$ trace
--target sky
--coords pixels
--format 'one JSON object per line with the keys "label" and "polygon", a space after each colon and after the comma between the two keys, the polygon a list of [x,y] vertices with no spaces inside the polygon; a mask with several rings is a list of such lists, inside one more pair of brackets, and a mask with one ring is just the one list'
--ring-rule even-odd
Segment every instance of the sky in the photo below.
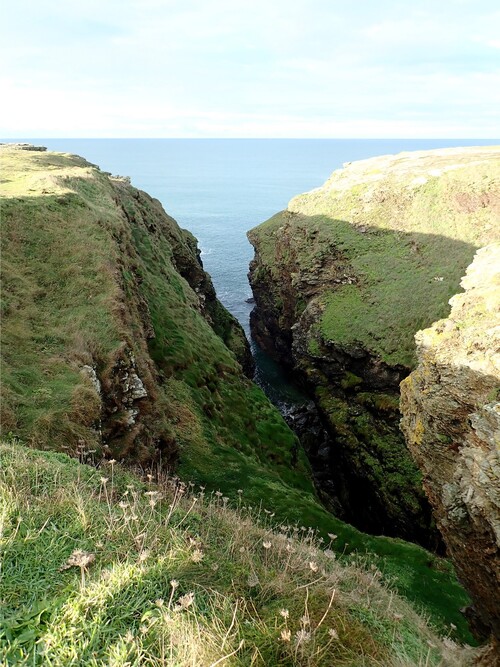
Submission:
{"label": "sky", "polygon": [[2,3],[0,51],[1,73],[0,137],[275,137],[350,138],[355,137],[500,138],[500,5],[497,0],[246,0],[17,0]]}

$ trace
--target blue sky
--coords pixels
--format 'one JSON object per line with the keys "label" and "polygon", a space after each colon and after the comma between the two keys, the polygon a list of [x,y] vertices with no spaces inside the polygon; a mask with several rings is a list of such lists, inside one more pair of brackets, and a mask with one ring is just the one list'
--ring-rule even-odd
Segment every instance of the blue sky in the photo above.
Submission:
{"label": "blue sky", "polygon": [[425,0],[410,2],[385,0],[104,0],[17,0],[3,3],[0,15],[2,34],[0,42],[2,104],[0,108],[0,136],[13,137],[500,137],[500,4],[493,0]]}

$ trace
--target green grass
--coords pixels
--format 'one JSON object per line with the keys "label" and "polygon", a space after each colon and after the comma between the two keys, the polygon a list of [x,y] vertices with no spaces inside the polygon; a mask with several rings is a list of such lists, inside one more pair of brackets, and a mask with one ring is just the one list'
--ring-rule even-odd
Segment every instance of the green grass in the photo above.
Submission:
{"label": "green grass", "polygon": [[[134,355],[138,372],[149,394],[143,404],[135,441],[118,429],[108,437],[106,456],[150,466],[155,462],[176,463],[178,474],[213,491],[220,489],[234,502],[243,488],[247,505],[264,508],[278,520],[318,529],[325,540],[328,532],[337,534],[337,550],[344,555],[373,553],[373,561],[400,592],[423,609],[443,631],[454,622],[462,639],[470,637],[459,610],[468,600],[448,564],[412,544],[367,536],[330,515],[319,503],[312,486],[308,464],[291,431],[260,389],[244,377],[235,357],[200,312],[200,301],[192,288],[208,280],[197,263],[191,235],[184,233],[162,210],[159,203],[124,182],[112,179],[79,158],[55,154],[8,153],[3,173],[6,180],[2,211],[2,301],[2,424],[4,435],[10,432],[32,447],[79,453],[97,451],[93,456],[100,460],[98,423],[102,413],[113,426],[114,395],[119,389],[120,368],[129,358],[127,348]],[[84,364],[94,366],[102,382],[104,402],[81,369]],[[42,576],[43,555],[35,576]],[[220,325],[227,332],[227,319]]]}
{"label": "green grass", "polygon": [[[496,207],[488,203],[497,190],[500,168],[499,152],[492,151],[483,155],[460,158],[441,158],[430,153],[424,168],[413,157],[397,171],[398,167],[387,163],[384,176],[374,181],[368,164],[360,161],[344,172],[336,172],[323,187],[292,199],[286,212],[277,215],[250,232],[250,239],[256,244],[261,260],[260,270],[267,270],[276,280],[288,270],[297,272],[296,284],[302,274],[312,272],[324,280],[324,286],[316,295],[323,309],[319,329],[323,339],[346,345],[360,344],[388,363],[412,367],[415,362],[413,334],[449,313],[448,301],[459,289],[459,283],[477,248],[499,238]],[[345,274],[353,278],[353,284],[337,284],[333,289],[329,281],[336,273],[341,279]],[[431,170],[455,162],[458,166],[437,176],[430,175]],[[418,174],[425,174],[422,182],[414,182]]]}
{"label": "green grass", "polygon": [[321,542],[315,532],[278,524],[275,517],[246,509],[246,488],[239,496],[237,507],[230,509],[227,499],[164,476],[142,481],[112,462],[99,469],[84,466],[62,454],[32,451],[16,444],[0,444],[0,500],[2,568],[0,572],[0,661],[6,665],[96,666],[215,665],[220,660],[232,665],[353,665],[466,665],[471,654],[449,639],[443,641],[423,618],[382,581],[383,577],[375,562],[335,558],[329,541]]}

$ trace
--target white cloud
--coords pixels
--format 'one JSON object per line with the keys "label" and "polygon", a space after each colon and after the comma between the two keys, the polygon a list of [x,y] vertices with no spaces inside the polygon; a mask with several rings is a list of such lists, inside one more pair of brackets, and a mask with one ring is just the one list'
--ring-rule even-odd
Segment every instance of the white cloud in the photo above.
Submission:
{"label": "white cloud", "polygon": [[438,4],[423,0],[411,6],[391,0],[377,3],[361,0],[351,6],[327,0],[274,0],[183,0],[86,0],[85,4],[77,0],[20,0],[6,5],[0,57],[8,64],[9,80],[2,85],[3,98],[9,102],[0,109],[0,135],[7,136],[280,136],[500,136],[500,122],[493,111],[499,108],[500,68],[496,57],[500,20],[495,4],[484,0],[480,6],[468,0],[443,0]]}

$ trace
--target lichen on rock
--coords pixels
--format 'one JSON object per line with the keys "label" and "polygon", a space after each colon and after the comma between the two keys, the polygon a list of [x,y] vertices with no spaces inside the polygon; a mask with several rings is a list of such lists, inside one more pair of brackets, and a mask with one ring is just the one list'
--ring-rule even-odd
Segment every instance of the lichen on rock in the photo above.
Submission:
{"label": "lichen on rock", "polygon": [[448,318],[417,334],[419,365],[401,385],[402,426],[409,448],[423,473],[424,487],[460,579],[471,594],[474,604],[476,630],[492,633],[498,643],[500,635],[500,244],[492,244],[478,251],[461,284],[466,291],[450,299],[451,312]]}

